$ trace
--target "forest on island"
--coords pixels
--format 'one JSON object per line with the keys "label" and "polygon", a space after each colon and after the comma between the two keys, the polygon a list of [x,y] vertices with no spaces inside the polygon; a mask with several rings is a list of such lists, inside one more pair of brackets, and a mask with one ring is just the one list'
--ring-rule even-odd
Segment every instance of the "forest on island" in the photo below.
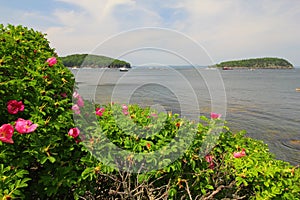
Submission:
{"label": "forest on island", "polygon": [[120,68],[122,67],[131,68],[130,63],[128,63],[128,62],[116,59],[98,55],[80,54],[72,54],[74,55],[70,55],[63,57],[61,57],[63,64],[68,67],[83,67],[102,68]]}
{"label": "forest on island", "polygon": [[292,64],[286,60],[281,58],[275,58],[267,57],[265,58],[256,58],[239,60],[229,61],[222,62],[218,64],[216,64],[216,67],[225,68],[229,67],[232,68],[253,68],[272,69],[290,69],[294,68]]}

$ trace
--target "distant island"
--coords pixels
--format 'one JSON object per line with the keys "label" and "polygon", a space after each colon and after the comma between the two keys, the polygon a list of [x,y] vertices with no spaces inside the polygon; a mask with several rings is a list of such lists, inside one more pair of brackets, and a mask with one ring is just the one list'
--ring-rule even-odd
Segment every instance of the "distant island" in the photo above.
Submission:
{"label": "distant island", "polygon": [[61,57],[63,63],[66,67],[79,68],[89,67],[90,68],[131,68],[131,66],[128,62],[108,57],[104,56],[97,55],[83,54],[74,54],[63,57]]}
{"label": "distant island", "polygon": [[280,58],[274,58],[268,57],[264,58],[257,58],[238,60],[222,62],[212,67],[222,68],[223,70],[240,69],[293,69],[294,67],[291,63],[284,59]]}

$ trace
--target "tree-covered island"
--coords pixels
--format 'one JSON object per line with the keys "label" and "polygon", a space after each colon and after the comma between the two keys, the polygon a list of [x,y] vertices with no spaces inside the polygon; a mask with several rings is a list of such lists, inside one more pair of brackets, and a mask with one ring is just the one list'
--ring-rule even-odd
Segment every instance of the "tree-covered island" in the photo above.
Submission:
{"label": "tree-covered island", "polygon": [[127,68],[131,68],[131,66],[128,62],[112,58],[104,56],[97,55],[81,54],[74,54],[63,57],[61,57],[63,64],[67,67],[76,67],[78,68],[82,67],[101,68],[119,68],[123,67]]}
{"label": "tree-covered island", "polygon": [[223,70],[238,69],[293,69],[294,67],[291,63],[286,60],[281,58],[276,58],[267,57],[263,58],[257,58],[238,60],[222,62],[218,64],[217,64],[213,67],[222,68]]}

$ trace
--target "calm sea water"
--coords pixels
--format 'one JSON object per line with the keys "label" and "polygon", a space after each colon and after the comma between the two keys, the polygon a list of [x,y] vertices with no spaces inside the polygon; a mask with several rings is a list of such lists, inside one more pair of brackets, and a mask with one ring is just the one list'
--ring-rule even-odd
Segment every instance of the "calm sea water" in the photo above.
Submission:
{"label": "calm sea water", "polygon": [[[95,100],[97,103],[104,104],[112,102],[123,103],[134,103],[144,106],[149,106],[162,112],[173,111],[193,120],[198,119],[198,115],[207,115],[212,111],[220,111],[223,115],[228,123],[227,125],[234,131],[247,130],[247,136],[262,140],[269,145],[270,151],[276,155],[276,158],[287,161],[294,165],[300,164],[300,92],[296,92],[295,88],[300,88],[300,69],[288,70],[233,70],[223,71],[189,67],[137,67],[125,72],[121,72],[116,69],[88,69],[72,70],[76,77],[76,80],[79,84],[79,91],[85,98]],[[226,113],[222,113],[225,109]]]}

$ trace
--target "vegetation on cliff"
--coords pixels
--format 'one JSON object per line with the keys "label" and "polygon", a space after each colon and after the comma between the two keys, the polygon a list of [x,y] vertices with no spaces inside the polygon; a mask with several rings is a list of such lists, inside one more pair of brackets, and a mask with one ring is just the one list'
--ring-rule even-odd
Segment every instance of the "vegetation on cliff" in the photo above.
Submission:
{"label": "vegetation on cliff", "polygon": [[217,67],[225,69],[232,69],[236,68],[240,69],[244,68],[249,69],[292,69],[294,68],[292,64],[286,60],[281,58],[275,58],[267,57],[265,58],[259,58],[247,59],[230,61],[222,62],[218,64],[216,64],[216,68]]}
{"label": "vegetation on cliff", "polygon": [[119,68],[123,67],[130,68],[130,63],[120,60],[111,58],[104,56],[95,55],[83,54],[73,54],[63,57],[61,57],[63,64],[68,67],[83,67],[102,68]]}

